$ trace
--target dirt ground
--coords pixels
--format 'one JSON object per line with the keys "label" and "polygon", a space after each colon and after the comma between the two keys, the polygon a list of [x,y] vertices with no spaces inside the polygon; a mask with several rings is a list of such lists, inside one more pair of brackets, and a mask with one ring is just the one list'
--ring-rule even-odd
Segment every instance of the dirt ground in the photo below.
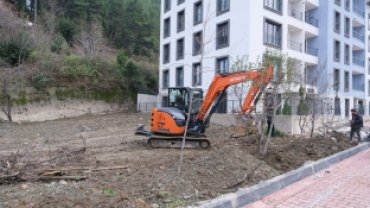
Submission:
{"label": "dirt ground", "polygon": [[68,175],[90,175],[87,180],[75,182],[68,181],[38,182],[33,182],[6,184],[0,184],[0,207],[145,207],[184,207],[231,192],[235,192],[237,188],[250,186],[297,168],[308,162],[319,159],[351,147],[348,141],[338,136],[336,142],[330,139],[322,139],[302,140],[294,138],[277,138],[271,141],[265,162],[249,180],[238,186],[231,189],[227,188],[239,181],[260,162],[255,153],[255,143],[252,138],[230,139],[230,129],[221,126],[213,125],[207,130],[207,136],[212,142],[211,150],[186,150],[180,175],[178,171],[179,150],[163,149],[150,150],[146,146],[146,138],[142,136],[134,136],[134,129],[139,124],[149,124],[149,115],[137,113],[92,116],[41,123],[18,125],[10,125],[0,124],[0,157],[23,148],[28,145],[35,145],[34,151],[38,151],[47,157],[61,147],[78,148],[83,146],[80,137],[82,128],[89,130],[83,135],[86,139],[86,151],[78,162],[72,161],[55,168],[128,166],[124,169],[96,171],[71,170],[64,173]]}

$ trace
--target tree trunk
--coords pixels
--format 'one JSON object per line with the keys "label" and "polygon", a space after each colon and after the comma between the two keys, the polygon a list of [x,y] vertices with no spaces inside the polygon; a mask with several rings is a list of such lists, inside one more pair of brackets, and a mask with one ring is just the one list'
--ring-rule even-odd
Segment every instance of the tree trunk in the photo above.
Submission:
{"label": "tree trunk", "polygon": [[38,3],[37,5],[37,0],[34,0],[34,24],[37,24],[38,20],[37,17],[38,19],[37,14],[37,7]]}

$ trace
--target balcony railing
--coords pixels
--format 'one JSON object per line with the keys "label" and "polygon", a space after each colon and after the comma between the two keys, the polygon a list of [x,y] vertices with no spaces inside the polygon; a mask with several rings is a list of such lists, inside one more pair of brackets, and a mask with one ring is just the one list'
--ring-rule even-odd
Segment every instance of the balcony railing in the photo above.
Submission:
{"label": "balcony railing", "polygon": [[270,9],[281,12],[281,0],[265,0],[265,7],[268,7]]}
{"label": "balcony railing", "polygon": [[364,89],[364,84],[357,82],[353,82],[353,87],[352,85],[353,89],[353,90],[360,91],[362,91],[363,93]]}
{"label": "balcony railing", "polygon": [[314,56],[318,56],[318,49],[316,48],[307,46],[306,49],[306,53]]}
{"label": "balcony railing", "polygon": [[310,24],[316,27],[318,27],[318,22],[319,20],[313,17],[307,16],[305,18],[306,23]]}
{"label": "balcony railing", "polygon": [[281,38],[276,36],[269,35],[265,35],[265,42],[266,44],[275,46],[280,47],[281,45]]}
{"label": "balcony railing", "polygon": [[361,17],[364,18],[365,16],[365,12],[355,5],[353,5],[353,11]]}
{"label": "balcony railing", "polygon": [[362,42],[364,42],[364,35],[362,35],[358,32],[357,31],[353,31],[353,36],[357,39]]}
{"label": "balcony railing", "polygon": [[288,40],[288,48],[291,49],[302,52],[302,44],[300,43],[295,42],[291,40]]}
{"label": "balcony railing", "polygon": [[365,61],[359,58],[354,56],[353,59],[353,63],[359,66],[360,66],[364,67],[365,65]]}
{"label": "balcony railing", "polygon": [[302,20],[303,14],[302,12],[298,11],[293,8],[289,8],[289,15],[297,19]]}

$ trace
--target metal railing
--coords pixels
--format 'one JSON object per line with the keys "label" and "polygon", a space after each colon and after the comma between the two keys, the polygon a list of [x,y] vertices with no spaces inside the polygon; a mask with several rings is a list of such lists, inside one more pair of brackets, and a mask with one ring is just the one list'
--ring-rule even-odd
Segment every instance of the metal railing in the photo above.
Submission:
{"label": "metal railing", "polygon": [[364,84],[356,82],[353,82],[353,87],[352,85],[353,90],[364,92],[365,91]]}
{"label": "metal railing", "polygon": [[281,44],[281,38],[279,37],[269,35],[265,35],[265,43],[271,45],[275,46],[279,46],[280,48]]}
{"label": "metal railing", "polygon": [[318,22],[319,20],[315,18],[310,16],[306,16],[305,18],[305,22],[316,27],[318,27]]}
{"label": "metal railing", "polygon": [[144,103],[138,103],[137,106],[137,111],[144,112],[151,112],[153,108],[157,108],[163,106],[163,104],[162,103],[154,102],[148,102]]}
{"label": "metal railing", "polygon": [[353,5],[353,11],[361,17],[364,18],[365,16],[365,12],[355,5]]}
{"label": "metal railing", "polygon": [[293,8],[289,8],[289,15],[297,19],[302,20],[303,14],[302,12],[298,11]]}
{"label": "metal railing", "polygon": [[348,37],[350,36],[350,28],[346,28],[345,31],[345,36]]}
{"label": "metal railing", "polygon": [[288,48],[298,51],[302,52],[302,44],[300,43],[295,42],[291,40],[288,40]]}
{"label": "metal railing", "polygon": [[281,12],[281,0],[265,0],[265,7],[267,7],[273,10]]}
{"label": "metal railing", "polygon": [[345,8],[348,12],[350,9],[350,0],[345,0]]}
{"label": "metal railing", "polygon": [[357,57],[353,56],[353,63],[360,66],[364,67],[365,65],[365,61]]}
{"label": "metal railing", "polygon": [[314,56],[318,56],[318,49],[313,47],[306,46],[306,54],[309,54]]}
{"label": "metal railing", "polygon": [[353,34],[354,38],[358,39],[359,41],[364,42],[364,35],[362,35],[358,32],[354,30],[353,29]]}

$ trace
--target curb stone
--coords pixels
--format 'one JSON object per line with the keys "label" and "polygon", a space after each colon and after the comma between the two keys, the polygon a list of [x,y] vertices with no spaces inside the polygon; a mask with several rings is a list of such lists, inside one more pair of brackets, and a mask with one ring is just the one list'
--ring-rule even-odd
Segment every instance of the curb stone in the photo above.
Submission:
{"label": "curb stone", "polygon": [[294,183],[299,181],[343,160],[355,155],[369,148],[370,147],[370,143],[364,143],[356,146],[328,157],[309,164],[303,166],[295,170],[290,171],[284,175],[278,176],[267,181],[262,182],[258,184],[248,188],[239,189],[236,193],[228,194],[207,202],[199,208],[240,208],[256,201],[260,200],[264,197],[272,194]]}

